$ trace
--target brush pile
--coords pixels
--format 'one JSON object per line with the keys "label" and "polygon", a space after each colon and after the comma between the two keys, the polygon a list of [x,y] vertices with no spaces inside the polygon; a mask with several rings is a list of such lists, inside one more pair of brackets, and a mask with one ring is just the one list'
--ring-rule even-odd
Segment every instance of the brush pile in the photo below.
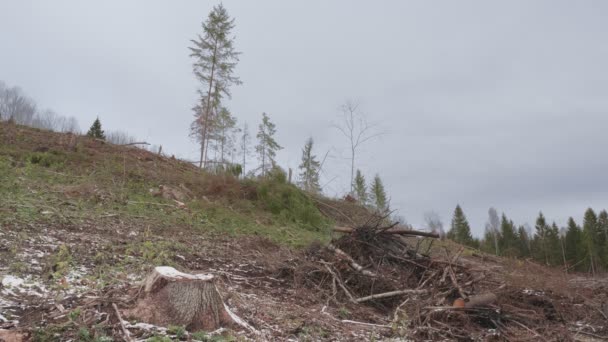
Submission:
{"label": "brush pile", "polygon": [[[527,292],[524,288],[511,287],[492,277],[492,272],[462,258],[464,247],[451,255],[447,247],[434,247],[434,257],[430,257],[429,252],[437,235],[388,225],[384,218],[376,218],[356,228],[338,227],[334,230],[345,234],[326,245],[310,247],[306,254],[306,261],[292,269],[297,284],[320,291],[327,304],[339,308],[347,307],[354,310],[363,307],[382,313],[386,320],[371,322],[373,326],[384,328],[386,336],[399,336],[415,339],[446,340],[520,340],[543,336],[553,336],[561,340],[573,330],[565,326],[560,311],[544,293]],[[438,249],[443,256],[437,257]]]}

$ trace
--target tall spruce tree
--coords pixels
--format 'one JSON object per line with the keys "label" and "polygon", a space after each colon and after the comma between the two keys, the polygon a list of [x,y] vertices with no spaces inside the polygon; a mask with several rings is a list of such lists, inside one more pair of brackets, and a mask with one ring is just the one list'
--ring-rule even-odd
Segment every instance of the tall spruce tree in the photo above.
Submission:
{"label": "tall spruce tree", "polygon": [[568,220],[568,226],[564,243],[567,265],[575,270],[582,270],[583,266],[582,262],[586,256],[583,239],[582,230],[576,223],[571,216]]}
{"label": "tall spruce tree", "polygon": [[535,233],[533,241],[533,247],[532,249],[534,258],[546,264],[549,264],[549,258],[548,247],[546,241],[547,232],[549,228],[546,222],[546,220],[542,212],[539,212],[539,215],[536,221],[535,228]]}
{"label": "tall spruce tree", "polygon": [[584,245],[587,253],[587,258],[585,264],[590,272],[594,274],[598,271],[598,263],[600,254],[599,247],[597,239],[598,233],[598,222],[597,217],[592,208],[588,208],[584,215],[583,228],[583,235]]}
{"label": "tall spruce tree", "polygon": [[602,210],[598,215],[598,226],[597,224],[598,232],[598,241],[600,257],[602,266],[604,270],[608,270],[608,213],[606,210]]}
{"label": "tall spruce tree", "polygon": [[259,160],[261,163],[260,167],[261,175],[264,176],[276,165],[274,158],[276,157],[276,152],[283,148],[274,140],[274,135],[276,132],[275,124],[271,122],[267,114],[263,113],[262,122],[259,126],[258,132],[256,136],[258,139],[258,145],[256,146],[256,150]]}
{"label": "tall spruce tree", "polygon": [[103,129],[102,131],[102,126],[98,117],[96,119],[90,128],[87,133],[87,136],[92,137],[98,139],[104,140],[106,139],[105,134]]}
{"label": "tall spruce tree", "polygon": [[207,133],[207,149],[212,149],[215,154],[215,159],[218,165],[224,166],[229,160],[227,158],[229,153],[233,150],[235,142],[234,141],[234,135],[236,124],[236,119],[227,108],[223,107],[218,108],[218,112],[214,115],[213,122]]}
{"label": "tall spruce tree", "polygon": [[551,226],[548,228],[546,236],[546,243],[548,256],[550,265],[555,266],[559,265],[563,265],[563,251],[560,239],[559,228],[554,221]]}
{"label": "tall spruce tree", "polygon": [[368,202],[368,195],[366,182],[365,178],[359,169],[357,169],[355,178],[354,183],[354,191],[358,201],[361,205],[366,205]]}
{"label": "tall spruce tree", "polygon": [[530,256],[530,238],[525,226],[521,225],[518,229],[518,244],[519,256],[525,258],[526,258]]}
{"label": "tall spruce tree", "polygon": [[454,212],[451,224],[451,228],[447,234],[448,238],[462,244],[469,246],[475,246],[475,242],[472,236],[469,224],[463,211],[458,204]]}
{"label": "tall spruce tree", "polygon": [[496,254],[498,249],[497,250],[497,245],[495,245],[495,237],[496,235],[494,230],[490,228],[488,224],[486,224],[484,232],[484,236],[481,242],[480,249],[485,252],[491,254]]}
{"label": "tall spruce tree", "polygon": [[316,156],[312,153],[313,145],[313,139],[311,136],[306,142],[304,147],[302,151],[302,161],[299,166],[300,172],[300,179],[299,184],[303,190],[312,193],[319,193],[321,189],[319,181],[320,162],[316,160]]}
{"label": "tall spruce tree", "polygon": [[517,250],[518,239],[517,235],[513,221],[508,220],[504,212],[501,219],[501,232],[499,242],[499,248],[501,252],[501,255],[507,256],[514,257],[518,255],[518,248]]}
{"label": "tall spruce tree", "polygon": [[191,40],[190,55],[194,60],[193,65],[193,71],[200,84],[198,92],[200,96],[199,104],[194,107],[195,119],[191,127],[191,134],[200,142],[200,157],[199,166],[202,167],[206,158],[209,135],[214,119],[214,113],[218,113],[217,109],[223,97],[231,98],[230,86],[241,84],[240,79],[234,75],[234,69],[238,61],[239,52],[234,49],[234,37],[232,37],[232,31],[234,27],[234,22],[223,5],[219,4],[213,7],[206,20],[202,25],[203,31],[195,40]]}
{"label": "tall spruce tree", "polygon": [[388,206],[387,197],[384,186],[381,179],[377,173],[370,187],[371,201],[375,206],[376,210],[383,212],[388,210]]}

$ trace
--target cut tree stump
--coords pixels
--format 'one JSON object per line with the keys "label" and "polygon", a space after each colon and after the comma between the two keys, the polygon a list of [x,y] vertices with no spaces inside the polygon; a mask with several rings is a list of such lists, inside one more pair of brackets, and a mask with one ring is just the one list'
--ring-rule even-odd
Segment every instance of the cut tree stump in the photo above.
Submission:
{"label": "cut tree stump", "polygon": [[236,324],[255,332],[253,328],[233,313],[229,309],[224,303],[214,283],[215,277],[210,274],[188,274],[180,272],[171,267],[162,266],[157,268],[148,276],[143,285],[136,306],[132,309],[124,310],[125,317],[132,317],[143,322],[163,326],[174,325],[183,326],[189,331],[206,330],[215,330],[221,327],[231,327]]}

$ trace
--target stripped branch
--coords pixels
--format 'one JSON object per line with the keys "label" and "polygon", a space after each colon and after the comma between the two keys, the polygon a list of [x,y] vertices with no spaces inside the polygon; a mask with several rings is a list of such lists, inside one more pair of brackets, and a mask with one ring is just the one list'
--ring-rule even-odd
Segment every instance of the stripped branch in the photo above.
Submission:
{"label": "stripped branch", "polygon": [[352,268],[364,275],[371,277],[378,277],[375,273],[368,270],[364,269],[364,267],[358,264],[353,258],[343,251],[332,244],[328,244],[327,248],[332,251],[338,256],[343,258],[347,260]]}
{"label": "stripped branch", "polygon": [[429,292],[425,290],[413,289],[406,289],[404,290],[400,290],[387,292],[378,294],[374,294],[369,296],[363,297],[356,299],[356,302],[359,303],[375,299],[387,298],[388,297],[397,296],[407,294],[425,294]]}
{"label": "stripped branch", "polygon": [[[428,232],[418,231],[409,229],[399,228],[392,228],[384,230],[380,230],[379,233],[386,234],[408,235],[411,236],[420,236],[434,238],[439,238],[439,234]],[[350,227],[342,227],[338,226],[333,228],[334,231],[344,233],[353,233],[354,229]]]}

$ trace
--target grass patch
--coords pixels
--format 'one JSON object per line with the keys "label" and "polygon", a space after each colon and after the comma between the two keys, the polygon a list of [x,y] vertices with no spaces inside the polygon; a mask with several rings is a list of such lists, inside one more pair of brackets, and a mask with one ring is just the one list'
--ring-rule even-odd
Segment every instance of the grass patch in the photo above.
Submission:
{"label": "grass patch", "polygon": [[[212,175],[176,161],[160,159],[153,154],[133,148],[129,149],[95,142],[79,137],[74,149],[61,144],[66,138],[60,134],[18,127],[8,134],[0,134],[0,193],[0,225],[8,226],[26,223],[52,223],[76,225],[93,221],[98,223],[102,217],[116,216],[128,223],[151,226],[155,231],[174,229],[195,234],[259,235],[267,237],[276,243],[293,246],[304,246],[315,240],[325,241],[329,239],[330,220],[321,214],[308,196],[295,186],[275,177],[271,179],[240,181],[230,174]],[[183,185],[193,193],[193,198],[185,201],[188,209],[178,209],[173,201],[151,196],[149,190],[162,184],[173,186]],[[153,252],[145,252],[145,258],[154,262],[166,258]]]}

